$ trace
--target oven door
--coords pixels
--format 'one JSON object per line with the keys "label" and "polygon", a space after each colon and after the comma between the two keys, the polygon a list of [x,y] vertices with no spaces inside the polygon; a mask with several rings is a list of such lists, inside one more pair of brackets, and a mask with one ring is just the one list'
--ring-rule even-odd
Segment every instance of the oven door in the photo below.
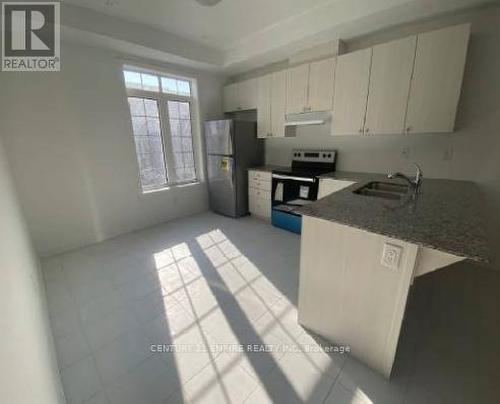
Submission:
{"label": "oven door", "polygon": [[300,234],[301,232],[301,215],[295,211],[298,207],[303,206],[316,200],[318,191],[318,179],[314,177],[301,176],[297,176],[286,174],[272,173],[272,223],[276,226]]}
{"label": "oven door", "polygon": [[272,173],[272,203],[273,207],[282,204],[297,206],[301,206],[316,200],[318,192],[318,179],[314,177],[302,176],[297,176],[285,174]]}

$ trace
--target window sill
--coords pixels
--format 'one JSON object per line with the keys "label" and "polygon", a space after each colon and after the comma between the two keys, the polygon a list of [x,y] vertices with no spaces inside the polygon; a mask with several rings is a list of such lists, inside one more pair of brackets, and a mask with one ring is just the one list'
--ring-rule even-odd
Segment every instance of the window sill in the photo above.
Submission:
{"label": "window sill", "polygon": [[154,189],[142,191],[142,195],[147,195],[154,194],[166,191],[177,188],[182,188],[197,185],[201,183],[199,179],[194,181],[187,182],[181,183],[169,184],[161,188]]}

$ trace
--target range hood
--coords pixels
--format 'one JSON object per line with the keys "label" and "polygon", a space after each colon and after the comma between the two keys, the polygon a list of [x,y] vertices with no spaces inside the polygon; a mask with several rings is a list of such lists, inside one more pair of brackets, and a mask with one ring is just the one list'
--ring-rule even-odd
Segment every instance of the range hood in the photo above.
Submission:
{"label": "range hood", "polygon": [[325,123],[325,120],[315,119],[317,120],[298,120],[286,121],[285,124],[286,127],[291,126],[299,126],[316,125],[320,125]]}
{"label": "range hood", "polygon": [[331,119],[330,112],[310,112],[308,113],[290,114],[286,116],[285,123],[285,127],[307,126],[314,125],[322,125]]}

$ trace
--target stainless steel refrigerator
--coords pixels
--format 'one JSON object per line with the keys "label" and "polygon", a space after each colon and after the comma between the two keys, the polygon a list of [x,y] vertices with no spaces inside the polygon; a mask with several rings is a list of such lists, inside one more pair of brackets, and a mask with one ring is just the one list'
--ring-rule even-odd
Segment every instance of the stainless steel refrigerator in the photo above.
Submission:
{"label": "stainless steel refrigerator", "polygon": [[264,159],[264,149],[263,140],[256,137],[256,123],[228,119],[226,120],[218,120],[206,121],[204,127],[206,151],[207,155],[207,170],[210,206],[213,211],[231,217],[238,217],[248,214],[248,168],[262,164]]}

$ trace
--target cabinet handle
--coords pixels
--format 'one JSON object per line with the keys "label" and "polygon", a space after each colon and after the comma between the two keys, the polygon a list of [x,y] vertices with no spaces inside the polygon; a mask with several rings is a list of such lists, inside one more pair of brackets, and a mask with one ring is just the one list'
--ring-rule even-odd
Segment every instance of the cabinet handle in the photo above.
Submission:
{"label": "cabinet handle", "polygon": [[365,128],[365,133],[368,133],[369,132],[369,128]]}
{"label": "cabinet handle", "polygon": [[363,133],[363,129],[361,127],[358,132],[361,133]]}
{"label": "cabinet handle", "polygon": [[412,126],[408,126],[406,129],[407,132],[410,132],[412,130]]}

